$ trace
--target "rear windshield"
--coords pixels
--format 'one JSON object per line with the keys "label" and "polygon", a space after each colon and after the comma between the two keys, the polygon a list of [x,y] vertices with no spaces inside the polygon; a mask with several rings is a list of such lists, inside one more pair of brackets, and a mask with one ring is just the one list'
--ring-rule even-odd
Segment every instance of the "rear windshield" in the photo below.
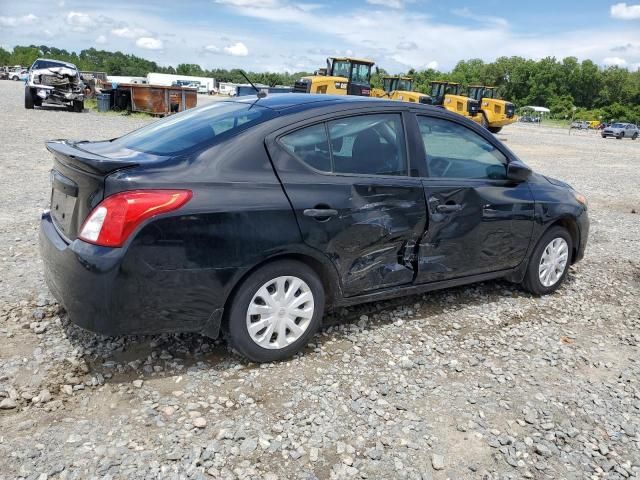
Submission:
{"label": "rear windshield", "polygon": [[160,120],[112,141],[114,147],[129,149],[162,156],[176,155],[200,148],[211,146],[235,135],[240,132],[274,117],[275,111],[252,103],[236,102],[218,102],[211,105],[186,111]]}
{"label": "rear windshield", "polygon": [[54,61],[42,60],[38,60],[36,61],[35,61],[32,67],[33,70],[40,69],[56,68],[57,67],[76,68],[63,63]]}

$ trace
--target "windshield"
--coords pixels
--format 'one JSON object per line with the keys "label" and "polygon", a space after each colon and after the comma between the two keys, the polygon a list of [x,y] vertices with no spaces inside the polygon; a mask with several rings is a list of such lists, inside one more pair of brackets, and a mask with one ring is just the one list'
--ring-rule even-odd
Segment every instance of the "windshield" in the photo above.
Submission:
{"label": "windshield", "polygon": [[397,90],[404,91],[412,91],[412,81],[407,79],[401,79],[398,81],[398,85]]}
{"label": "windshield", "polygon": [[360,64],[354,63],[351,76],[351,80],[353,83],[368,84],[370,79],[371,65],[365,64]]}
{"label": "windshield", "polygon": [[347,61],[337,60],[333,62],[332,75],[342,77],[349,78],[351,67],[351,62]]}
{"label": "windshield", "polygon": [[72,68],[75,69],[75,66],[70,66],[64,63],[60,62],[44,60],[36,60],[31,68],[35,70],[38,69],[44,69],[60,67]]}
{"label": "windshield", "polygon": [[614,123],[612,126],[612,128],[624,128],[625,126],[625,124],[621,123]]}
{"label": "windshield", "polygon": [[235,102],[219,102],[211,105],[186,111],[163,119],[116,139],[112,143],[115,148],[124,148],[164,156],[179,154],[197,148],[211,146],[233,136],[238,133],[274,117],[276,114],[273,110],[261,107],[255,103]]}
{"label": "windshield", "polygon": [[394,80],[396,79],[390,78],[384,78],[383,81],[383,88],[385,92],[390,92],[394,90]]}

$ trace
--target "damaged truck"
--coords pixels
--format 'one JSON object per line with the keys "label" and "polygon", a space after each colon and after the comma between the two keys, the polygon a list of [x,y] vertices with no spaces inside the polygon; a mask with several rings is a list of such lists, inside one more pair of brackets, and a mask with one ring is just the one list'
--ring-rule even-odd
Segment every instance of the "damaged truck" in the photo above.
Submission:
{"label": "damaged truck", "polygon": [[36,106],[40,106],[44,103],[56,104],[65,106],[71,111],[82,112],[84,108],[84,93],[85,87],[77,67],[73,64],[57,60],[43,59],[37,59],[29,70],[25,88],[25,109],[32,109]]}

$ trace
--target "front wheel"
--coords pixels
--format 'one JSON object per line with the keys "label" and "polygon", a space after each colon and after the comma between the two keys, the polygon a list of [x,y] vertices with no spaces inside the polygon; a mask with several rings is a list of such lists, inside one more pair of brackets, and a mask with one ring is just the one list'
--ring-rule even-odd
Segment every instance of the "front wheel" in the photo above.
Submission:
{"label": "front wheel", "polygon": [[74,112],[79,113],[83,112],[84,108],[84,102],[82,101],[73,101],[73,103],[72,108]]}
{"label": "front wheel", "polygon": [[636,131],[631,138],[632,140],[636,140],[638,138],[638,134]]}
{"label": "front wheel", "polygon": [[553,292],[558,289],[565,279],[570,265],[572,248],[572,237],[565,228],[557,226],[550,229],[541,237],[530,259],[525,278],[522,284],[527,291],[537,295],[545,295]]}
{"label": "front wheel", "polygon": [[499,133],[502,129],[502,127],[488,127],[488,128],[490,132],[495,134]]}
{"label": "front wheel", "polygon": [[486,117],[484,113],[481,112],[480,114],[481,116],[481,123],[480,121],[481,126],[487,129],[488,129],[488,122]]}
{"label": "front wheel", "polygon": [[34,103],[35,105],[34,97],[33,93],[29,87],[25,87],[25,109],[34,109]]}
{"label": "front wheel", "polygon": [[303,348],[320,326],[324,310],[325,295],[323,286],[317,274],[309,267],[303,263],[291,260],[284,260],[268,264],[252,273],[239,287],[231,303],[228,316],[228,338],[230,345],[247,358],[256,362],[267,362],[281,360],[291,356]]}

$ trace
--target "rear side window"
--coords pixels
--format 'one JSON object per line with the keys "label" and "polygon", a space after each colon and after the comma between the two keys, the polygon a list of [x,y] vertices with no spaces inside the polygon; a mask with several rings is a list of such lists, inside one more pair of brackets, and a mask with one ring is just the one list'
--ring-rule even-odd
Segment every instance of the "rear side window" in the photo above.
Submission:
{"label": "rear side window", "polygon": [[180,154],[203,147],[211,146],[253,126],[272,118],[277,114],[271,110],[252,103],[236,102],[219,102],[205,107],[189,110],[160,120],[112,141],[115,150],[123,148],[164,156],[168,156]]}
{"label": "rear side window", "polygon": [[328,141],[325,123],[298,130],[281,138],[280,142],[288,151],[308,165],[317,170],[325,172],[331,172],[331,161]]}
{"label": "rear side window", "polygon": [[300,129],[280,138],[280,143],[292,154],[308,165],[318,170],[326,172],[371,175],[407,175],[407,160],[403,126],[400,114],[373,114],[349,117]]}

